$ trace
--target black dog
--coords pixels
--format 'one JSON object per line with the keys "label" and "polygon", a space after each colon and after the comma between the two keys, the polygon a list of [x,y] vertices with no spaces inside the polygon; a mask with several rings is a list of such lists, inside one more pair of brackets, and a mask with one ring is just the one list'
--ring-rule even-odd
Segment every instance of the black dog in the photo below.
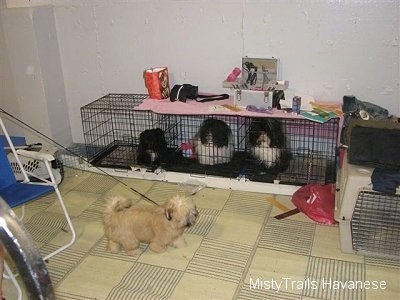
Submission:
{"label": "black dog", "polygon": [[139,143],[137,157],[137,164],[143,164],[148,165],[153,164],[158,165],[166,161],[167,145],[164,133],[160,128],[155,128],[157,129],[152,129],[146,130],[140,133],[139,139]]}
{"label": "black dog", "polygon": [[202,123],[194,139],[194,145],[196,154],[200,164],[211,165],[227,163],[231,161],[234,151],[232,132],[229,126],[224,121],[215,119],[205,119]]}
{"label": "black dog", "polygon": [[201,125],[198,134],[200,138],[202,144],[207,144],[212,143],[218,147],[228,146],[229,141],[232,134],[231,130],[225,122],[220,120],[214,119],[206,119]]}
{"label": "black dog", "polygon": [[265,168],[277,168],[281,171],[285,170],[288,166],[291,155],[289,151],[286,147],[286,141],[281,122],[279,120],[270,118],[256,118],[251,120],[249,136],[250,150],[251,155],[259,161]]}

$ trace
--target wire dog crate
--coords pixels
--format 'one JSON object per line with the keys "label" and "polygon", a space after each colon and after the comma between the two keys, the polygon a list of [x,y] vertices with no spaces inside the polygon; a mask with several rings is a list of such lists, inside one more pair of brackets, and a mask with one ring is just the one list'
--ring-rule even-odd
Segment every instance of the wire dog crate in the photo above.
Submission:
{"label": "wire dog crate", "polygon": [[[310,183],[333,183],[336,179],[336,154],[338,134],[338,119],[333,119],[324,124],[316,123],[305,119],[275,118],[267,118],[280,123],[282,134],[285,140],[279,148],[265,148],[259,156],[268,157],[267,151],[282,151],[279,163],[266,166],[260,162],[260,157],[252,155],[251,136],[253,132],[251,124],[261,118],[219,115],[180,115],[174,117],[173,125],[166,128],[166,132],[171,138],[169,147],[180,150],[176,153],[182,157],[169,161],[174,163],[167,166],[167,170],[229,177],[230,178],[244,177],[252,181],[263,182],[271,182],[278,180],[285,184],[299,185]],[[207,165],[199,163],[199,156],[205,154],[198,154],[190,157],[190,153],[185,155],[182,151],[183,146],[188,145],[198,133],[201,123],[210,118],[224,121],[231,128],[233,135],[232,141],[234,150],[232,158],[224,160],[230,162],[225,164]],[[224,155],[219,152],[213,155]]]}
{"label": "wire dog crate", "polygon": [[318,123],[304,119],[285,119],[284,124],[284,133],[288,140],[288,147],[291,152],[292,156],[288,169],[277,177],[281,182],[290,184],[297,183],[301,184],[316,183],[334,183],[336,179],[337,153],[339,128],[339,118],[334,118],[325,123]]}
{"label": "wire dog crate", "polygon": [[[170,122],[170,126],[166,128],[166,136],[170,137],[168,145],[175,152],[175,159],[170,159],[165,168],[170,171],[206,175],[221,176],[231,178],[237,178],[240,174],[242,155],[246,149],[245,140],[245,134],[246,118],[240,116],[226,115],[164,115],[174,121]],[[204,146],[200,146],[203,150],[199,150],[199,145],[196,146],[196,140],[201,140],[201,136],[199,130],[206,120],[218,120],[217,126],[225,123],[232,133],[226,145],[222,147],[214,147],[211,142]],[[228,151],[229,147],[232,151]]]}
{"label": "wire dog crate", "polygon": [[[257,182],[273,182],[278,179],[281,183],[292,185],[301,185],[309,183],[333,183],[336,179],[336,154],[339,129],[339,118],[334,118],[323,124],[296,117],[292,118],[260,118],[225,114],[195,115],[162,114],[134,109],[148,96],[139,94],[109,94],[81,108],[82,124],[88,160],[95,166],[126,169],[143,165],[143,161],[137,161],[142,149],[141,144],[141,134],[156,129],[161,129],[165,140],[166,150],[159,164],[165,171],[218,176],[230,178],[242,178]],[[266,121],[267,125],[268,137],[264,138],[264,146],[257,141],[263,138],[258,136],[263,130],[254,130],[254,125]],[[152,170],[156,167],[153,162],[145,166]],[[207,123],[210,127],[207,132],[202,132]],[[221,146],[217,141],[222,138],[225,144]]]}
{"label": "wire dog crate", "polygon": [[83,132],[86,148],[86,154],[89,161],[95,166],[127,169],[136,161],[136,149],[138,142],[140,132],[146,129],[152,128],[156,126],[153,118],[153,114],[147,111],[133,111],[134,107],[140,104],[147,96],[143,94],[109,94],[87,105],[81,107],[81,113]]}

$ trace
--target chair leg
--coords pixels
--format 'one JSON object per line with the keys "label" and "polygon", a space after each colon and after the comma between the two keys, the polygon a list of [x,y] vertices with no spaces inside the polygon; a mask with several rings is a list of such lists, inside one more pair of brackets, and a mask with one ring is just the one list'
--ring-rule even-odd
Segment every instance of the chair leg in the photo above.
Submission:
{"label": "chair leg", "polygon": [[55,191],[60,204],[65,217],[67,221],[70,232],[72,236],[71,235],[71,240],[65,245],[61,247],[49,254],[42,259],[45,260],[45,261],[69,247],[75,242],[76,238],[76,233],[73,225],[68,212],[60,192],[57,186],[53,188]]}
{"label": "chair leg", "polygon": [[20,300],[22,299],[22,291],[20,286],[15,277],[15,276],[12,272],[7,263],[7,262],[4,261],[4,264],[5,274],[4,278],[9,279],[15,287],[17,291],[17,295],[18,295],[17,299]]}
{"label": "chair leg", "polygon": [[[55,191],[65,217],[71,234],[71,238],[69,242],[63,246],[48,254],[47,256],[43,257],[44,262],[45,261],[66,249],[74,243],[76,239],[76,233],[72,222],[58,187],[55,187]],[[4,261],[5,274],[4,278],[10,279],[13,284],[17,290],[18,294],[18,300],[22,300],[22,292],[20,287],[15,277],[18,276],[18,273],[15,274],[11,272],[11,270],[8,265]],[[24,206],[22,206],[22,216],[18,218],[20,220],[24,217]]]}

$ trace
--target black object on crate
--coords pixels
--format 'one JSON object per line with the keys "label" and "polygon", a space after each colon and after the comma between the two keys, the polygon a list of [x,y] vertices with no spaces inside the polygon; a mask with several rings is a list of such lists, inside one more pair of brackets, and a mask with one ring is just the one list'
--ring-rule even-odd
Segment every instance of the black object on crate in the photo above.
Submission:
{"label": "black object on crate", "polygon": [[387,169],[400,169],[400,123],[388,121],[368,120],[364,120],[352,119],[346,129],[345,140],[349,148],[349,163],[354,164]]}

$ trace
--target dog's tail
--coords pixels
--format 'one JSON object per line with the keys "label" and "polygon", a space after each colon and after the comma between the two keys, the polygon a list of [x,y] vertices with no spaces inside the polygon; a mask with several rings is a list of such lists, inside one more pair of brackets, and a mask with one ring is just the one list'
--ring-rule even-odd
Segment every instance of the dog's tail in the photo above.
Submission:
{"label": "dog's tail", "polygon": [[119,196],[112,196],[106,199],[106,203],[104,211],[104,215],[109,215],[116,212],[122,211],[131,207],[132,205],[132,200],[128,198]]}

